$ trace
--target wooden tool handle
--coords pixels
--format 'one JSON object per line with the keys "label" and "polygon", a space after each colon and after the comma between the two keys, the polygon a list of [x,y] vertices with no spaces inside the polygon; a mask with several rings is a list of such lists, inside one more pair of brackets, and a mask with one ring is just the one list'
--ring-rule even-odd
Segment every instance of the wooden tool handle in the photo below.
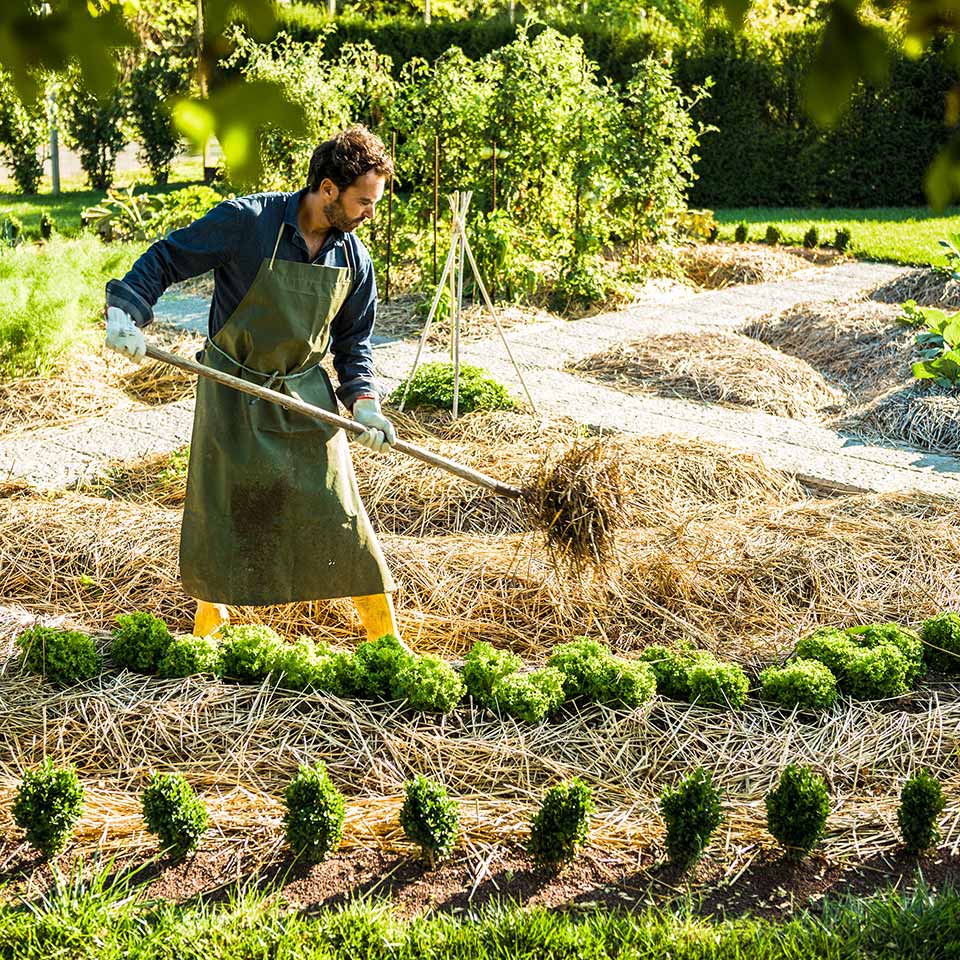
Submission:
{"label": "wooden tool handle", "polygon": [[[176,355],[148,343],[146,350],[146,356],[211,380],[261,399],[276,403],[289,409],[358,435],[368,429],[356,421],[327,411],[321,408],[277,391],[254,384],[204,365],[194,360]],[[522,491],[463,465],[405,441],[398,439],[390,448],[444,470],[454,475],[506,497],[517,498],[522,496]]]}

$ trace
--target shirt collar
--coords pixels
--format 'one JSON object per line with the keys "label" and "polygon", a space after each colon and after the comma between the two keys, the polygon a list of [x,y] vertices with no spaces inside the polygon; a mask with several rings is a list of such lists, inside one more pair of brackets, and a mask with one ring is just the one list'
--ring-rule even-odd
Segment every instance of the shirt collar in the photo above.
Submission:
{"label": "shirt collar", "polygon": [[[299,230],[298,215],[300,199],[308,192],[308,188],[304,188],[289,195],[284,208],[284,223],[291,225],[294,231],[294,236],[299,238],[305,244]],[[327,249],[331,244],[343,241],[344,233],[336,227],[331,226],[321,250]]]}

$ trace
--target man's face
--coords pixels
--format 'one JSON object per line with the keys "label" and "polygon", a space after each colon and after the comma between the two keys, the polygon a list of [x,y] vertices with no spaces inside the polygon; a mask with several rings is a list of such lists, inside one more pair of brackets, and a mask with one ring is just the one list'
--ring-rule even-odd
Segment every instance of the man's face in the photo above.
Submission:
{"label": "man's face", "polygon": [[343,190],[339,190],[330,182],[332,198],[323,206],[323,213],[330,224],[344,232],[352,232],[366,220],[374,218],[376,205],[383,196],[386,178],[374,171],[368,171]]}

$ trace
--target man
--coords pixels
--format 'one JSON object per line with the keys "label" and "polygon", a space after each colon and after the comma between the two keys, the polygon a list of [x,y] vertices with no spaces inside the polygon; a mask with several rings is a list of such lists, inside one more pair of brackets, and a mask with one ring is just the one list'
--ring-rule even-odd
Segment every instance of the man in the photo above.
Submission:
{"label": "man", "polygon": [[[381,413],[374,380],[370,341],[378,295],[370,255],[353,231],[373,215],[394,168],[381,140],[357,124],[319,145],[311,157],[306,188],[295,193],[264,193],[223,201],[199,220],[153,244],[122,279],[106,284],[106,345],[139,362],[146,349],[142,329],[153,320],[152,308],[169,284],[213,270],[215,282],[206,344],[198,359],[209,366],[337,412],[337,398],[366,429],[358,441],[379,453],[396,441],[393,425]],[[351,596],[370,639],[397,631],[391,593],[395,587],[357,489],[345,434],[314,420],[200,377],[198,385],[180,548],[181,579],[187,593],[198,600],[194,633],[207,636],[228,620],[225,605],[262,605]],[[340,383],[336,393],[320,361],[329,347]]]}

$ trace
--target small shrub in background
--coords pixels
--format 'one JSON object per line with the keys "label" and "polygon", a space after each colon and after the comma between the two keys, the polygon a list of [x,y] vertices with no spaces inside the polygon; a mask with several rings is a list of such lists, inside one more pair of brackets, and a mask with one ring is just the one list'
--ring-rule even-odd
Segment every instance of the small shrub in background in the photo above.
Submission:
{"label": "small shrub in background", "polygon": [[126,108],[124,91],[119,86],[99,99],[85,88],[78,69],[71,68],[62,85],[59,102],[62,122],[60,128],[67,146],[78,153],[81,165],[92,188],[103,191],[110,187],[115,177],[117,156],[128,142],[124,127]]}
{"label": "small shrub in background", "polygon": [[313,767],[300,765],[297,775],[290,782],[284,792],[284,799],[286,811],[283,819],[286,843],[295,855],[309,862],[319,862],[338,848],[342,838],[345,813],[345,799],[332,782],[322,762]]}
{"label": "small shrub in background", "polygon": [[708,243],[712,243],[716,242],[719,236],[719,225],[715,223],[709,227],[706,239]]}
{"label": "small shrub in background", "polygon": [[332,653],[328,643],[322,641],[318,643],[307,637],[303,637],[291,645],[284,644],[279,648],[270,670],[278,674],[283,684],[291,689],[305,689],[313,685],[322,661]]}
{"label": "small shrub in background", "polygon": [[749,234],[749,230],[748,225],[744,222],[740,222],[736,227],[734,233],[734,240],[738,243],[744,243],[748,240]]}
{"label": "small shrub in background", "polygon": [[735,664],[722,662],[710,659],[701,659],[693,664],[688,671],[691,702],[707,705],[723,706],[736,710],[744,705],[749,687],[749,681],[741,667]]}
{"label": "small shrub in background", "polygon": [[397,696],[405,699],[411,709],[425,712],[448,713],[462,700],[465,693],[465,686],[459,674],[448,664],[439,658],[427,655],[403,663],[396,676],[393,688]]}
{"label": "small shrub in background", "polygon": [[798,659],[790,662],[782,667],[771,666],[760,673],[761,697],[789,709],[825,709],[836,701],[838,695],[836,679],[830,669],[818,661]]}
{"label": "small shrub in background", "polygon": [[399,816],[401,825],[407,838],[421,847],[422,852],[427,855],[431,869],[435,866],[437,858],[445,856],[451,851],[457,840],[459,827],[459,808],[456,801],[448,797],[444,786],[423,776],[419,775],[404,785],[405,797]]}
{"label": "small shrub in background", "polygon": [[522,659],[512,652],[495,648],[487,642],[477,641],[466,656],[462,669],[462,673],[467,692],[478,704],[487,705],[492,701],[494,688],[501,679],[518,671],[522,666]]}
{"label": "small shrub in background", "polygon": [[114,619],[117,625],[112,634],[110,656],[116,666],[139,672],[155,672],[166,653],[173,638],[165,622],[151,613],[143,611],[137,611],[130,614],[120,614]]}
{"label": "small shrub in background", "polygon": [[590,787],[576,777],[547,789],[540,808],[532,818],[527,851],[538,865],[557,866],[574,858],[578,849],[584,842],[588,834],[590,817],[595,807]]}
{"label": "small shrub in background", "polygon": [[395,690],[395,679],[402,667],[412,663],[415,658],[408,650],[404,648],[397,637],[388,634],[375,640],[365,641],[358,646],[353,656],[354,675],[353,680],[357,695],[377,700],[387,700],[399,698],[400,694]]}
{"label": "small shrub in background", "polygon": [[12,812],[15,823],[26,832],[26,840],[46,858],[62,851],[81,815],[83,806],[83,789],[73,767],[56,768],[48,757],[39,768],[25,772],[14,799]]}
{"label": "small shrub in background", "polygon": [[778,245],[782,243],[784,239],[782,231],[776,226],[771,224],[767,226],[765,234],[765,243],[772,245]]}
{"label": "small shrub in background", "polygon": [[660,797],[660,807],[666,823],[666,843],[670,860],[681,867],[685,867],[693,863],[699,856],[722,819],[720,791],[715,787],[708,772],[700,767],[673,787],[665,788]]}
{"label": "small shrub in background", "polygon": [[552,666],[526,673],[513,673],[502,678],[494,687],[493,696],[494,703],[507,715],[527,723],[540,723],[559,708],[564,701],[564,677],[560,671]]}
{"label": "small shrub in background", "polygon": [[940,836],[938,820],[945,807],[945,801],[941,787],[938,781],[926,771],[921,771],[905,782],[901,793],[900,804],[897,810],[897,819],[905,847],[910,853],[918,854],[936,845]]}
{"label": "small shrub in background", "polygon": [[45,212],[41,215],[39,223],[41,236],[44,240],[49,240],[56,229],[56,222],[54,217],[48,213]]}
{"label": "small shrub in background", "polygon": [[[480,411],[516,409],[516,404],[505,388],[479,367],[461,363],[458,393],[458,413]],[[434,362],[420,365],[411,381],[406,403],[407,407],[430,407],[445,410],[452,410],[454,385],[453,364]],[[405,381],[390,394],[390,403],[400,404],[406,385]]]}
{"label": "small shrub in background", "polygon": [[858,648],[848,664],[840,685],[843,690],[856,699],[864,700],[883,699],[899,696],[907,692],[909,688],[906,680],[909,668],[909,663],[900,650],[892,644],[882,644],[871,648]]}
{"label": "small shrub in background", "polygon": [[12,213],[4,214],[0,220],[0,242],[8,246],[14,246],[19,243],[23,235],[23,224],[21,220]]}
{"label": "small shrub in background", "polygon": [[848,228],[838,228],[835,233],[832,245],[838,252],[842,252],[846,251],[851,241],[851,234]]}
{"label": "small shrub in background", "polygon": [[960,613],[952,612],[944,612],[925,621],[922,626],[921,637],[924,644],[924,657],[930,668],[945,673],[960,673]]}
{"label": "small shrub in background", "polygon": [[258,681],[264,679],[271,669],[284,643],[272,628],[262,625],[246,625],[232,626],[228,625],[220,628],[220,666],[219,671],[223,676],[244,681]]}
{"label": "small shrub in background", "polygon": [[211,637],[200,637],[192,635],[184,635],[173,638],[158,666],[159,676],[166,678],[182,678],[202,674],[215,675],[219,668],[219,644]]}
{"label": "small shrub in background", "polygon": [[174,858],[180,858],[196,848],[209,823],[207,811],[203,803],[183,776],[179,774],[153,773],[141,796],[143,817],[150,832],[158,836],[162,850],[169,852]]}
{"label": "small shrub in background", "polygon": [[808,249],[812,249],[819,246],[819,232],[817,227],[813,224],[805,233],[803,239],[803,246]]}
{"label": "small shrub in background", "polygon": [[67,685],[88,679],[99,673],[102,663],[91,637],[81,632],[40,626],[36,626],[20,633],[15,642],[21,651],[21,662],[24,668],[57,685]]}
{"label": "small shrub in background", "polygon": [[768,830],[780,844],[786,848],[786,856],[790,859],[800,859],[809,852],[823,834],[829,810],[829,798],[827,786],[824,779],[808,768],[790,763],[783,771],[776,786],[765,797]]}

